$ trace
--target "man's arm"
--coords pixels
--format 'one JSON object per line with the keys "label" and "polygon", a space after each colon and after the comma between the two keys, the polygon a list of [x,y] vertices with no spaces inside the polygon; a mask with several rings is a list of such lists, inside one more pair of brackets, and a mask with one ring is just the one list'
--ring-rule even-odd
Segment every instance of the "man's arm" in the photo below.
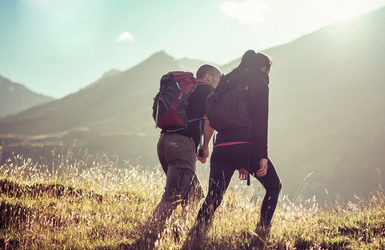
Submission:
{"label": "man's arm", "polygon": [[[210,127],[209,122],[206,118],[205,116],[204,119],[203,138],[203,142],[200,149],[199,149],[197,154],[197,158],[200,162],[205,163],[209,155],[209,143],[214,132],[214,129]],[[202,151],[203,155],[204,156],[199,156],[199,152]]]}

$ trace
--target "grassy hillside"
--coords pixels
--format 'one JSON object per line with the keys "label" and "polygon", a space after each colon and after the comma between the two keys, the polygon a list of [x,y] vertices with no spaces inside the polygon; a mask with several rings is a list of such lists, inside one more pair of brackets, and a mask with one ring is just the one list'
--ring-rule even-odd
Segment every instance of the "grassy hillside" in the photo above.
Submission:
{"label": "grassy hillside", "polygon": [[[160,199],[165,181],[165,175],[158,169],[141,173],[138,166],[128,165],[124,168],[116,168],[116,160],[103,157],[96,158],[84,152],[67,151],[54,154],[55,163],[52,169],[16,155],[13,163],[5,163],[0,168],[0,249],[123,249],[141,235],[141,228]],[[301,200],[300,195],[293,202],[284,195],[281,197],[270,236],[266,243],[266,249],[385,249],[385,197],[380,186],[377,192],[367,199],[357,197],[356,202],[345,203],[341,200]],[[202,244],[202,249],[247,249],[252,234],[259,215],[261,187],[248,187],[239,181],[234,181],[226,196],[223,203],[216,213],[214,224]],[[196,215],[196,209],[192,206],[184,214],[179,207],[167,223],[166,229],[156,244],[156,249],[179,249],[183,243]],[[82,160],[77,160],[72,156],[76,154],[83,154]],[[207,177],[201,180],[206,189]]]}

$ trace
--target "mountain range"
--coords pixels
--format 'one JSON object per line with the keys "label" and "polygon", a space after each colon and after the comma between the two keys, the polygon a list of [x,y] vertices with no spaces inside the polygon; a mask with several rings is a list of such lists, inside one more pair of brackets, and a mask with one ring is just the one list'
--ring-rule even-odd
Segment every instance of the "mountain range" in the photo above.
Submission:
{"label": "mountain range", "polygon": [[41,94],[36,93],[28,89],[24,85],[17,83],[15,83],[8,79],[0,75],[0,117],[4,117],[11,114],[15,114],[35,106],[49,102],[55,99]]}
{"label": "mountain range", "polygon": [[[385,91],[385,25],[385,7],[352,20],[331,25],[286,44],[262,51],[274,58],[270,77],[269,153],[282,179],[283,192],[296,198],[328,195],[351,200],[355,196],[367,196],[376,189],[385,176]],[[87,148],[92,153],[118,155],[119,159],[144,166],[153,167],[157,165],[156,146],[159,130],[155,129],[151,115],[153,98],[158,91],[160,76],[172,70],[196,71],[203,61],[184,58],[176,60],[161,50],[134,67],[124,71],[112,71],[78,92],[57,100],[28,109],[14,115],[10,115],[0,121],[1,139],[4,143],[3,156],[15,151],[33,155],[38,149],[64,145],[70,146],[76,142],[76,147]],[[240,57],[227,64],[218,66],[225,74],[238,65]],[[32,148],[19,145],[21,141],[29,141]],[[208,171],[206,166],[201,171]]]}

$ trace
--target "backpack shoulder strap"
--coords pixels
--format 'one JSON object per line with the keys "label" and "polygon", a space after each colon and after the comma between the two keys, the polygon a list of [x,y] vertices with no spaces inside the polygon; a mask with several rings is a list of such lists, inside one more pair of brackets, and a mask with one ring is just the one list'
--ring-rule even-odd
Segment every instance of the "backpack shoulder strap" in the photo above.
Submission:
{"label": "backpack shoulder strap", "polygon": [[269,82],[263,77],[260,78],[265,82],[265,83],[268,87]]}

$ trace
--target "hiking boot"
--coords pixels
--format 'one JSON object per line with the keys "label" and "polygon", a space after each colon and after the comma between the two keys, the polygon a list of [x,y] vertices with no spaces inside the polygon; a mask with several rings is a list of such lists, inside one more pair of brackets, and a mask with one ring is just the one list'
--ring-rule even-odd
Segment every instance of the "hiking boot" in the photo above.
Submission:
{"label": "hiking boot", "polygon": [[193,226],[188,235],[181,249],[182,250],[197,250],[202,249],[202,243],[204,240],[206,231],[204,227],[204,226],[198,224],[198,225]]}
{"label": "hiking boot", "polygon": [[254,250],[260,250],[267,249],[267,239],[270,233],[270,226],[265,226],[261,223],[258,223],[256,228],[254,237],[252,238],[251,245],[251,249]]}
{"label": "hiking boot", "polygon": [[261,224],[263,223],[258,223],[256,228],[255,233],[260,236],[261,239],[266,240],[267,237],[269,236],[271,227],[270,225],[266,225],[268,226]]}

